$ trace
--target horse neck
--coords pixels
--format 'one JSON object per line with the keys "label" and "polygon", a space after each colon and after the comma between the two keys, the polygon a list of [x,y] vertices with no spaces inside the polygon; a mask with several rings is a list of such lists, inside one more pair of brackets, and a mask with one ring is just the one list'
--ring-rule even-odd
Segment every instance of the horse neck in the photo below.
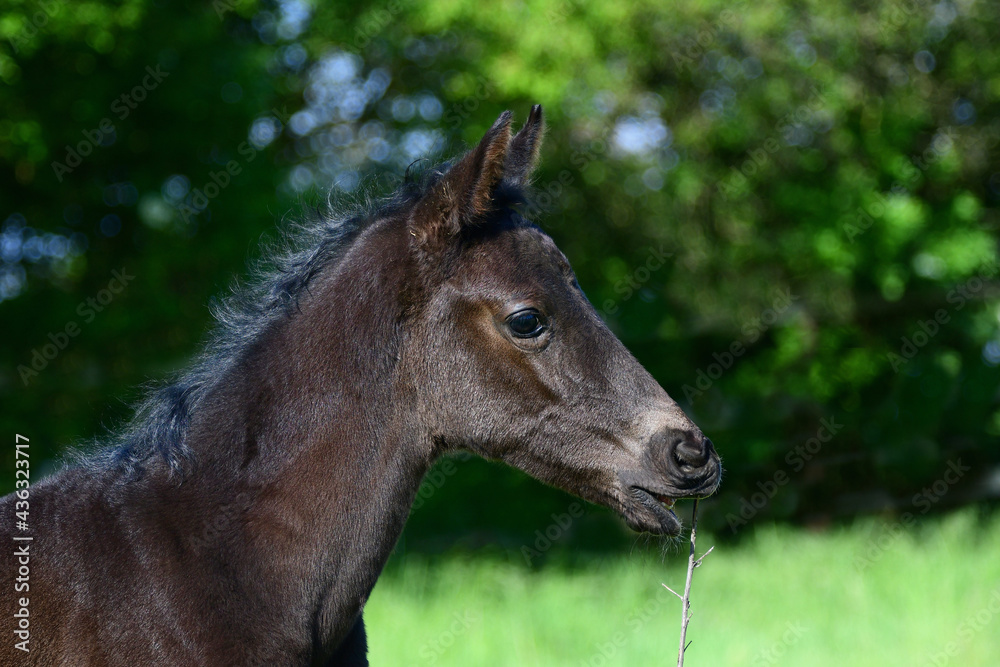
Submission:
{"label": "horse neck", "polygon": [[205,400],[206,411],[192,426],[190,439],[198,465],[201,490],[222,498],[242,497],[248,519],[240,536],[248,554],[264,554],[274,562],[247,569],[259,576],[273,575],[301,590],[317,591],[321,598],[308,603],[332,624],[326,632],[334,638],[341,629],[335,625],[362,606],[402,530],[420,481],[433,460],[433,445],[414,419],[411,388],[397,367],[403,340],[401,291],[407,263],[386,261],[386,256],[406,257],[406,240],[395,230],[375,229],[359,238],[340,262],[315,278],[292,316],[280,323],[218,381],[219,392]]}

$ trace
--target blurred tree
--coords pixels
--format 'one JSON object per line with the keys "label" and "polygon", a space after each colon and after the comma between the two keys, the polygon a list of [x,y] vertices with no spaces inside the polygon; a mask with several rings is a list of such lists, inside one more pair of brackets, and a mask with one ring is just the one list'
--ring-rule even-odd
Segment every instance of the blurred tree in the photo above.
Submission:
{"label": "blurred tree", "polygon": [[[631,349],[715,441],[729,471],[722,493],[704,516],[718,527],[761,516],[817,521],[887,507],[912,508],[912,496],[958,458],[975,470],[940,505],[994,495],[1000,454],[1000,310],[997,263],[1000,48],[993,38],[1000,11],[996,4],[880,2],[862,5],[697,2],[665,9],[662,4],[526,0],[486,11],[470,0],[416,6],[393,0],[364,6],[296,1],[167,4],[155,2],[7,3],[0,26],[6,49],[0,52],[0,163],[10,177],[0,182],[4,214],[0,296],[4,322],[3,431],[32,434],[38,453],[53,452],[126,415],[128,388],[183,365],[208,325],[207,301],[238,274],[260,235],[297,203],[315,204],[331,189],[339,205],[388,191],[414,159],[448,157],[473,140],[507,107],[523,115],[533,101],[545,104],[550,128],[529,211],[569,255],[590,298]],[[565,496],[485,463],[466,462],[414,515],[410,536],[448,535],[476,524],[523,540],[568,502]],[[82,313],[123,266],[135,279],[89,322]],[[71,321],[81,328],[52,360],[46,359]],[[606,531],[606,514],[592,524]]]}

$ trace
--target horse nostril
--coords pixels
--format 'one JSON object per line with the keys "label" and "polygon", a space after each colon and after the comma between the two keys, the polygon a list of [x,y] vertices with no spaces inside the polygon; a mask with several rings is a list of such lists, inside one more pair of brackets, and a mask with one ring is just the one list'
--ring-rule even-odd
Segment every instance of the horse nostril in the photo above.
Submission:
{"label": "horse nostril", "polygon": [[712,442],[701,434],[685,433],[676,439],[673,451],[673,458],[680,466],[699,468],[703,466],[708,462],[712,448]]}

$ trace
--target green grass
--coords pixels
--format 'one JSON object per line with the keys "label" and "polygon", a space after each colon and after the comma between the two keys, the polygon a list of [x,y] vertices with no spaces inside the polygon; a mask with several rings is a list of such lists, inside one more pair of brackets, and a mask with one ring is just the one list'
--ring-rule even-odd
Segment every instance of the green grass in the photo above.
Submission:
{"label": "green grass", "polygon": [[[970,510],[899,533],[886,532],[887,524],[866,520],[851,527],[811,533],[787,528],[759,527],[753,537],[736,546],[719,545],[696,573],[692,593],[693,619],[687,636],[693,640],[685,661],[690,667],[725,665],[937,665],[996,665],[1000,655],[1000,516],[979,524]],[[679,629],[679,601],[659,586],[663,581],[675,588],[683,587],[686,543],[664,558],[641,552],[590,561],[582,566],[549,566],[532,572],[518,555],[433,557],[405,555],[393,561],[375,589],[365,613],[372,667],[416,665],[545,665],[674,665]],[[890,536],[871,564],[859,572],[858,561],[880,536]],[[699,538],[700,552],[714,543],[709,535]],[[944,653],[950,641],[955,655]]]}

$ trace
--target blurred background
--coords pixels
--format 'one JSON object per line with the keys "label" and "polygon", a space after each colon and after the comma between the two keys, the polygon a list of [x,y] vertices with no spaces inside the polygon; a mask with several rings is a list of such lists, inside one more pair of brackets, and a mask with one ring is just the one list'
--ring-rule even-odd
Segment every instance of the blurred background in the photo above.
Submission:
{"label": "blurred background", "polygon": [[[727,471],[720,493],[702,506],[698,546],[716,548],[695,577],[689,665],[996,664],[1000,641],[1000,277],[997,236],[1000,198],[1000,4],[970,0],[874,2],[591,2],[563,0],[332,3],[281,1],[1,0],[0,13],[0,314],[2,325],[0,384],[1,492],[14,489],[13,434],[30,436],[35,476],[55,468],[64,449],[99,437],[127,417],[141,385],[185,366],[211,325],[208,308],[281,225],[331,198],[340,209],[388,194],[414,159],[446,159],[469,147],[505,108],[521,123],[533,102],[544,104],[549,127],[529,213],[565,251],[591,301],[629,348],[717,445]],[[506,468],[466,456],[443,460],[425,481],[406,530],[366,612],[373,665],[673,665],[680,604],[659,585],[682,586],[688,544],[636,537],[614,516]]]}

